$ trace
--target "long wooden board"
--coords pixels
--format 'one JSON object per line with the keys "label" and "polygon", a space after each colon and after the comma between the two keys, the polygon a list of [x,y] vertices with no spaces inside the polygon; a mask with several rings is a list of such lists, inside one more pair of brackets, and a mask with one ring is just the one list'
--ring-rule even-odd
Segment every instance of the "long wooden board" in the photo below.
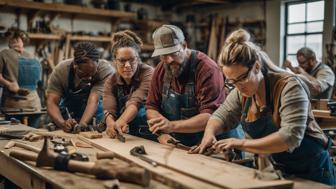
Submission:
{"label": "long wooden board", "polygon": [[[203,188],[200,183],[222,188],[290,188],[293,186],[293,182],[288,180],[266,181],[262,181],[254,178],[255,176],[255,170],[231,163],[196,154],[187,154],[185,151],[167,146],[130,135],[126,135],[126,143],[122,143],[117,140],[105,137],[101,139],[93,139],[93,140],[82,138],[81,139],[100,149],[108,151],[112,151],[123,157],[148,169],[154,173],[158,174],[178,182],[186,184],[186,180],[182,180],[175,177],[171,178],[167,171],[168,169],[163,168],[169,168],[174,172],[194,179],[192,180],[199,180],[199,183],[187,183],[193,188]],[[144,145],[148,157],[158,162],[163,166],[154,167],[134,156],[130,155],[130,150],[134,147],[139,145]]]}

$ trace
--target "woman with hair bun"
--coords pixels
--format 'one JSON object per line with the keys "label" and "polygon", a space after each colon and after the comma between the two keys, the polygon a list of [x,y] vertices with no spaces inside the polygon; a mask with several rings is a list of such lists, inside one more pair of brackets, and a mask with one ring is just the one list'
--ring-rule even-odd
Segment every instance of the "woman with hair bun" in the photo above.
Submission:
{"label": "woman with hair bun", "polygon": [[[219,151],[230,149],[237,149],[257,154],[270,154],[274,166],[279,169],[286,175],[293,175],[307,179],[331,185],[335,185],[335,179],[333,169],[333,165],[328,150],[331,144],[331,140],[323,133],[313,116],[307,88],[300,79],[293,75],[286,73],[274,65],[265,52],[261,51],[254,43],[250,41],[250,34],[244,30],[240,29],[231,34],[227,39],[223,47],[218,61],[226,78],[225,85],[235,88],[228,96],[224,103],[213,113],[207,124],[204,136],[200,145],[191,152],[196,153],[202,153],[208,148],[213,148]],[[240,121],[249,139],[241,139],[233,138],[216,141],[215,136],[220,133],[231,129],[236,126]]]}
{"label": "woman with hair bun", "polygon": [[156,140],[157,137],[150,133],[146,121],[146,113],[144,105],[148,92],[153,72],[153,68],[141,62],[140,56],[142,41],[136,34],[128,30],[115,33],[112,37],[112,52],[113,62],[116,67],[117,72],[110,77],[105,83],[104,88],[104,95],[103,99],[105,119],[107,126],[107,134],[113,138],[118,134],[129,133],[129,134],[153,140]]}

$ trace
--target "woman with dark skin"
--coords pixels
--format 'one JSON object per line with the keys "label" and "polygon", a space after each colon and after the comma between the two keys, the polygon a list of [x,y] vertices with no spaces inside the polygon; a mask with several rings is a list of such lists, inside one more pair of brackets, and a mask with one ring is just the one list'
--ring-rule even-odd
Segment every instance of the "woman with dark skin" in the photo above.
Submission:
{"label": "woman with dark skin", "polygon": [[130,132],[130,134],[154,140],[157,138],[149,132],[146,120],[146,112],[144,106],[145,100],[148,93],[149,87],[153,72],[153,68],[141,62],[140,55],[142,41],[136,34],[128,30],[124,31],[118,32],[113,35],[112,44],[112,48],[113,62],[116,68],[117,72],[110,77],[106,82],[104,88],[104,100],[103,102],[104,106],[105,118],[107,126],[107,134],[114,139],[117,133],[121,134]]}
{"label": "woman with dark skin", "polygon": [[[219,57],[219,62],[226,77],[226,85],[234,86],[235,88],[229,95],[226,100],[216,111],[209,120],[207,124],[204,136],[200,145],[191,152],[196,153],[202,153],[208,148],[213,148],[218,151],[222,151],[228,149],[237,149],[258,154],[269,154],[274,161],[273,165],[277,168],[281,169],[285,175],[293,175],[304,178],[331,185],[335,185],[335,180],[332,163],[328,152],[331,142],[325,135],[315,120],[311,111],[307,88],[300,79],[293,75],[280,71],[271,61],[265,53],[249,40],[250,36],[245,30],[240,29],[234,32],[228,37]],[[244,139],[230,138],[217,141],[215,135],[221,132],[231,129],[236,126],[240,121],[243,129],[250,139]]]}

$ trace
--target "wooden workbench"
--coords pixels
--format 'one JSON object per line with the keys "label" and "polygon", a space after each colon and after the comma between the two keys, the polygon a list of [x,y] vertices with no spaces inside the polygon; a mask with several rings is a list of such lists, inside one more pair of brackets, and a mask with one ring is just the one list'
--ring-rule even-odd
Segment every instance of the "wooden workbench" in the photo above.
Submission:
{"label": "wooden workbench", "polygon": [[[250,173],[254,170],[242,166],[210,158],[200,155],[191,155],[177,149],[170,150],[173,155],[169,155],[169,159],[163,160],[168,163],[172,163],[174,154],[178,153],[181,159],[179,159],[180,163],[178,168],[182,171],[171,170],[161,166],[154,168],[133,156],[131,160],[147,167],[151,170],[156,168],[156,172],[164,173],[163,177],[153,176],[154,179],[159,180],[165,177],[174,177],[170,179],[177,182],[166,183],[164,185],[153,180],[149,188],[158,188],[162,189],[169,188],[225,188],[210,183],[232,182],[237,179],[244,182],[243,176]],[[33,163],[28,164],[17,160],[8,156],[10,149],[6,150],[3,147],[9,140],[0,140],[0,174],[12,181],[22,188],[83,188],[104,188],[104,181],[98,180],[91,176],[80,174],[76,174],[35,167]],[[105,148],[111,148],[115,151],[129,155],[129,149],[126,148],[127,145],[135,145],[146,144],[146,149],[149,154],[153,153],[154,149],[161,146],[164,150],[170,148],[165,146],[143,139],[128,135],[126,135],[126,143],[121,143],[114,139],[98,139],[93,141],[105,140],[103,146],[113,144],[113,146],[105,146]],[[330,188],[328,186],[306,180],[294,179],[294,188],[298,189],[309,188]],[[91,161],[95,160],[95,153],[101,150],[96,148],[78,148],[78,151],[87,154]],[[233,171],[243,171],[237,175],[243,178],[221,178],[222,175]],[[195,176],[213,176],[211,182],[206,182],[196,178]],[[253,186],[248,183],[231,183],[234,188],[241,186],[247,186],[244,188],[250,188]],[[197,167],[188,167],[188,165],[195,165],[195,162],[202,160],[206,159],[203,166]],[[27,129],[26,126],[19,125],[17,126],[0,126],[0,129],[9,127],[14,129],[21,128]],[[139,188],[139,186],[123,183],[121,188]],[[29,143],[40,148],[42,145],[42,141]],[[190,169],[190,173],[184,175],[183,171]],[[155,152],[160,156],[162,151]],[[212,170],[209,168],[220,165]],[[266,184],[264,188],[270,188]],[[73,135],[75,139],[78,136]],[[232,175],[236,177],[237,173]],[[276,189],[281,187],[272,187]]]}
{"label": "wooden workbench", "polygon": [[315,118],[319,125],[322,129],[329,129],[333,128],[336,129],[336,116],[331,116],[330,114],[330,110],[312,109]]}
{"label": "wooden workbench", "polygon": [[[60,188],[71,189],[104,189],[104,183],[109,181],[107,180],[97,180],[94,176],[81,174],[76,174],[67,172],[57,171],[45,168],[37,168],[33,162],[23,162],[9,156],[10,150],[14,149],[19,150],[17,149],[23,150],[20,148],[14,147],[10,149],[4,149],[4,147],[8,142],[10,140],[0,140],[0,174],[10,180],[21,188],[28,189]],[[78,152],[88,155],[90,161],[96,160],[95,156],[97,151],[102,151],[95,148],[78,148],[77,146]],[[33,129],[23,125],[1,125],[0,129],[9,127],[15,129]],[[163,185],[155,181],[151,181],[151,186],[150,184],[149,188],[157,189],[155,188],[169,189],[169,187]],[[121,183],[121,189],[138,189],[143,188],[136,185],[125,183]],[[27,143],[37,147],[42,147],[43,141],[33,142],[24,141]],[[73,135],[75,139],[77,135]]]}

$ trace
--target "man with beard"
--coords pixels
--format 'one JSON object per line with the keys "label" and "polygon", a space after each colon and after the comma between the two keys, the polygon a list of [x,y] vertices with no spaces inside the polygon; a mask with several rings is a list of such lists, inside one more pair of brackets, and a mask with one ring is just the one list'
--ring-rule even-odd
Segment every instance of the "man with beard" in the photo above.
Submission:
{"label": "man with beard", "polygon": [[[224,78],[218,66],[215,62],[202,52],[190,49],[187,46],[183,32],[177,26],[171,25],[163,25],[153,33],[154,46],[155,48],[152,57],[160,56],[160,62],[156,68],[153,75],[149,92],[146,103],[148,124],[149,124],[149,130],[154,134],[170,133],[176,139],[188,146],[192,146],[198,144],[202,138],[205,127],[210,116],[219,106],[225,100],[224,85]],[[220,138],[235,137],[243,136],[238,129],[234,129],[220,136]]]}
{"label": "man with beard", "polygon": [[311,94],[311,98],[316,99],[331,99],[332,95],[335,78],[334,73],[330,67],[316,60],[316,56],[313,50],[309,48],[305,47],[300,49],[299,49],[296,55],[299,66],[297,67],[293,67],[290,61],[286,60],[284,64],[286,68],[287,67],[293,72],[299,76],[308,86]]}

